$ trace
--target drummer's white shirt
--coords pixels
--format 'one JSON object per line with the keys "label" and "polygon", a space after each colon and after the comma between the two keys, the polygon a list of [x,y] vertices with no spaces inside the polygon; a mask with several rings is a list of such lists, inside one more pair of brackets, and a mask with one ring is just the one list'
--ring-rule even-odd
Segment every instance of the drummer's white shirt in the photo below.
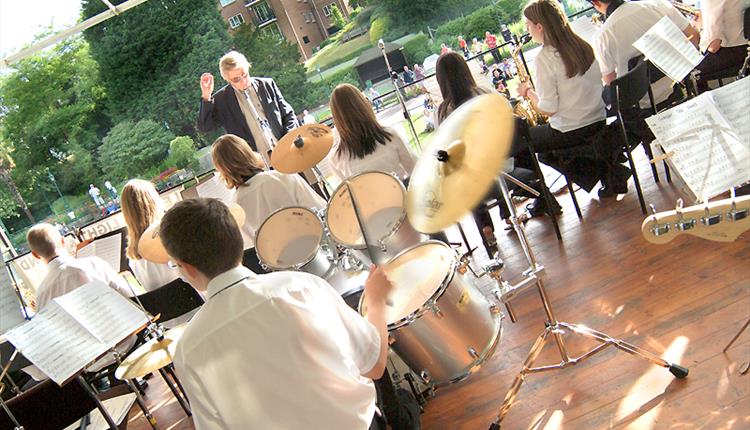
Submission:
{"label": "drummer's white shirt", "polygon": [[366,430],[374,416],[376,395],[372,381],[360,376],[373,368],[379,356],[379,336],[375,327],[349,308],[333,288],[321,278],[301,272],[278,272],[258,276],[244,267],[237,267],[214,278],[207,287],[207,301],[189,324],[178,344],[174,362],[179,377],[190,400],[196,429],[253,429]]}
{"label": "drummer's white shirt", "polygon": [[267,218],[274,212],[280,209],[295,206],[299,206],[316,210],[325,207],[326,202],[307,184],[303,178],[296,174],[284,174],[277,171],[265,171],[255,175],[241,186],[237,188],[232,198],[233,202],[239,205],[245,211],[245,222],[241,229],[245,250],[254,247],[254,240],[258,229]]}
{"label": "drummer's white shirt", "polygon": [[415,157],[408,145],[399,132],[391,128],[386,129],[391,135],[391,139],[384,144],[377,143],[374,151],[363,158],[350,158],[349,156],[339,157],[337,152],[340,141],[339,133],[334,132],[334,146],[331,151],[330,161],[333,173],[342,181],[358,174],[369,171],[376,171],[395,174],[401,179],[409,177],[415,165]]}

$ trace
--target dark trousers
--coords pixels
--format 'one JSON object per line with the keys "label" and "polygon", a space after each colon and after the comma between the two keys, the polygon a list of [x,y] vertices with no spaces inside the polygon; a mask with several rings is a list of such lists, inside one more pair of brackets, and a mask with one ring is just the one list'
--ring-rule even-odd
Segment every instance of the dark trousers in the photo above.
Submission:
{"label": "dark trousers", "polygon": [[499,64],[502,62],[502,58],[499,52],[499,48],[495,48],[491,50],[491,53],[494,59],[495,64]]}
{"label": "dark trousers", "polygon": [[728,71],[731,76],[736,76],[742,66],[747,55],[747,45],[741,45],[733,47],[723,47],[715,53],[708,53],[696,68],[701,71],[698,81],[698,88],[700,92],[708,90],[707,81],[721,77],[720,72]]}

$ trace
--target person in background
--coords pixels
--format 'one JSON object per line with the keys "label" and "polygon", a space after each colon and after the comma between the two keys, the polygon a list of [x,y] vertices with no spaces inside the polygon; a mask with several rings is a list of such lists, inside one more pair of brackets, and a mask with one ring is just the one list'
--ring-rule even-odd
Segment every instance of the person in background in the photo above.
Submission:
{"label": "person in background", "polygon": [[497,45],[497,40],[496,36],[488,31],[485,31],[485,43],[490,51],[494,59],[495,64],[499,64],[502,59],[498,50]]}
{"label": "person in background", "polygon": [[88,192],[90,196],[98,208],[101,209],[105,208],[105,203],[101,195],[100,189],[93,184],[90,184],[90,187]]}
{"label": "person in background", "polygon": [[480,65],[482,70],[482,75],[488,72],[488,68],[484,59],[484,55],[480,55],[484,50],[483,43],[478,40],[477,38],[473,38],[472,47],[471,47],[473,55],[475,55]]}
{"label": "person in background", "polygon": [[141,179],[134,179],[127,182],[123,188],[121,202],[123,215],[127,230],[127,243],[126,254],[129,266],[134,276],[145,290],[150,291],[157,289],[173,281],[179,277],[177,271],[166,264],[159,264],[143,259],[138,250],[139,240],[146,229],[161,218],[164,212],[164,203],[152,183]]}
{"label": "person in background", "polygon": [[160,225],[160,237],[169,256],[177,266],[181,277],[208,299],[188,324],[178,344],[174,359],[175,368],[189,399],[196,429],[368,429],[376,417],[376,395],[371,379],[379,378],[384,372],[388,354],[388,338],[385,315],[386,301],[393,287],[382,269],[373,267],[365,284],[364,307],[367,311],[364,317],[349,307],[331,285],[319,277],[302,272],[285,271],[259,275],[240,265],[243,255],[243,238],[238,225],[225,205],[217,199],[189,199],[177,203],[165,214]]}
{"label": "person in background", "polygon": [[379,98],[380,96],[379,92],[371,85],[367,90],[367,94],[368,98],[375,109],[378,114],[382,107],[382,100]]}
{"label": "person in background", "polygon": [[107,191],[113,201],[118,199],[118,194],[117,189],[113,186],[109,180],[106,180],[104,184]]}
{"label": "person in background", "polygon": [[304,125],[314,124],[318,123],[317,122],[314,116],[311,114],[309,112],[306,108],[304,111],[303,109],[303,117],[302,117]]}
{"label": "person in background", "polygon": [[410,84],[414,82],[414,73],[409,69],[408,65],[405,65],[403,69],[404,69],[403,76],[403,80],[406,85]]}
{"label": "person in background", "polygon": [[441,52],[440,50],[441,55],[451,51],[451,50],[445,43],[441,43]]}
{"label": "person in background", "polygon": [[463,37],[459,35],[457,38],[458,40],[458,45],[465,58],[468,59],[470,55],[469,54],[469,49],[466,41]]}
{"label": "person in background", "polygon": [[413,68],[414,74],[414,79],[418,81],[424,79],[425,77],[424,69],[417,63],[418,64],[414,64]]}

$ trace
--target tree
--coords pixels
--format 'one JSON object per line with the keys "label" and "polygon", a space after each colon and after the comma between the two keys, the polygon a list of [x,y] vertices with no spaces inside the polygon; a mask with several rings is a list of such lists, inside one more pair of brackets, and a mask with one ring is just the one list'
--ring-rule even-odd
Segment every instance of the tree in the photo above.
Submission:
{"label": "tree", "polygon": [[337,5],[333,4],[331,7],[331,20],[334,24],[334,25],[340,29],[344,28],[346,24],[346,20]]}
{"label": "tree", "polygon": [[6,185],[10,194],[11,199],[7,199],[7,195],[0,194],[0,217],[5,218],[10,216],[15,213],[15,208],[20,207],[24,212],[31,224],[35,223],[35,220],[17,187],[11,174],[15,164],[10,154],[12,149],[7,143],[0,142],[0,181]]}
{"label": "tree", "polygon": [[169,144],[175,137],[171,131],[151,120],[146,119],[136,122],[124,121],[113,127],[98,150],[98,156],[99,165],[108,178],[119,180],[135,177],[158,165],[167,155]]}
{"label": "tree", "polygon": [[178,136],[169,143],[169,155],[168,162],[169,166],[174,167],[183,168],[188,166],[196,160],[196,148],[192,139],[187,136]]}
{"label": "tree", "polygon": [[[202,72],[210,72],[218,77],[218,60],[230,47],[230,40],[225,23],[220,14],[215,0],[152,0],[84,31],[84,37],[90,42],[92,55],[99,65],[102,79],[108,94],[108,106],[113,122],[132,121],[148,118],[168,126],[172,132],[181,135],[196,136],[195,124],[199,106],[199,77]],[[99,0],[83,0],[82,5],[84,20],[106,10],[107,6]],[[111,1],[118,5],[125,0]]]}
{"label": "tree", "polygon": [[287,101],[297,110],[307,107],[307,95],[311,90],[306,78],[304,66],[299,62],[301,55],[297,47],[273,33],[256,29],[249,25],[244,25],[234,34],[234,45],[237,50],[247,54],[248,59],[252,64],[250,74],[256,76],[271,77],[276,81]]}

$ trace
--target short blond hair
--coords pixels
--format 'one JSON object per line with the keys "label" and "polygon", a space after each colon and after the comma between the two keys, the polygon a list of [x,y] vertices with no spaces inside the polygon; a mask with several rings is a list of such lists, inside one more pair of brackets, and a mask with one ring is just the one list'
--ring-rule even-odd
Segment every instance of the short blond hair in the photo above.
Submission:
{"label": "short blond hair", "polygon": [[260,154],[252,150],[248,143],[244,139],[232,134],[226,134],[219,137],[212,145],[211,155],[215,167],[224,182],[231,188],[236,188],[243,184],[248,178],[259,172],[264,170],[264,164]]}
{"label": "short blond hair", "polygon": [[247,72],[249,68],[249,63],[245,56],[241,53],[237,51],[231,51],[222,56],[219,62],[219,67],[222,77],[224,77],[226,72],[237,68],[241,68]]}
{"label": "short blond hair", "polygon": [[26,236],[27,241],[32,252],[42,258],[47,259],[55,256],[57,250],[61,245],[62,237],[57,229],[49,223],[40,223],[30,228]]}

